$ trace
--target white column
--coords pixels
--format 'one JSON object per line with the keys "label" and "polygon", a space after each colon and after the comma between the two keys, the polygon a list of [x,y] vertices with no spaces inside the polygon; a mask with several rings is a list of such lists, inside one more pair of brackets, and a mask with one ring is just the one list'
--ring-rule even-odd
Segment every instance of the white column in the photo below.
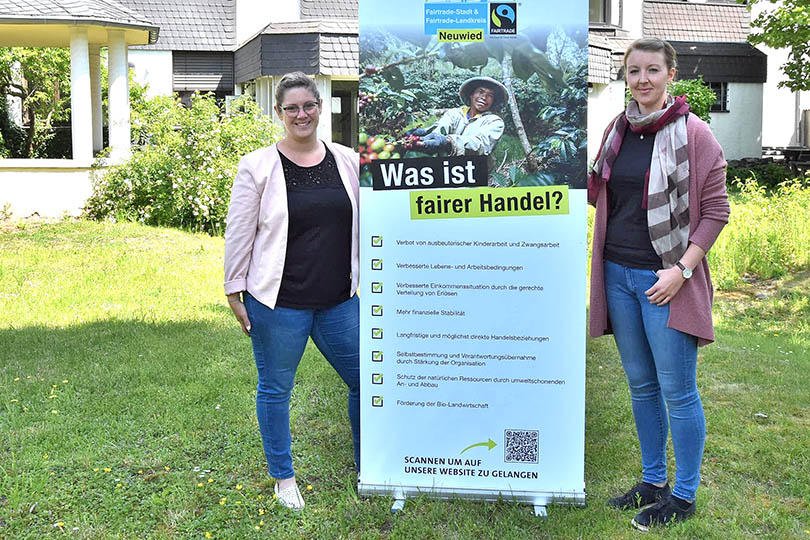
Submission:
{"label": "white column", "polygon": [[93,140],[92,125],[90,121],[91,113],[91,90],[87,28],[72,28],[70,35],[71,63],[71,118],[72,140],[72,156],[74,160],[91,161],[93,157]]}
{"label": "white column", "polygon": [[332,141],[332,114],[331,101],[332,95],[331,80],[330,76],[316,75],[315,80],[316,86],[320,95],[323,105],[318,127],[318,137],[323,140]]}
{"label": "white column", "polygon": [[111,152],[110,156],[113,161],[125,160],[130,154],[130,114],[128,80],[128,52],[124,37],[124,31],[118,30],[109,30],[108,36],[109,116],[108,124]]}
{"label": "white column", "polygon": [[[15,126],[23,126],[22,113],[22,103],[21,98],[10,95],[6,96],[7,102],[7,110],[9,119]],[[23,81],[22,70],[20,62],[14,61],[10,67],[12,82],[22,87]]]}
{"label": "white column", "polygon": [[92,119],[93,150],[95,153],[103,149],[103,128],[101,86],[100,53],[100,46],[92,43],[89,47],[89,64]]}

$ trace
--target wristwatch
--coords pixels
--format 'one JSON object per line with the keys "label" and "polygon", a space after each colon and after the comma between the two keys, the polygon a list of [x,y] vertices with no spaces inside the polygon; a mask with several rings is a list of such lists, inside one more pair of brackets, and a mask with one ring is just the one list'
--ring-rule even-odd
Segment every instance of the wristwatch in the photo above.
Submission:
{"label": "wristwatch", "polygon": [[679,261],[675,263],[681,270],[682,271],[682,275],[684,279],[688,279],[692,277],[693,273],[692,269],[689,268],[685,266]]}

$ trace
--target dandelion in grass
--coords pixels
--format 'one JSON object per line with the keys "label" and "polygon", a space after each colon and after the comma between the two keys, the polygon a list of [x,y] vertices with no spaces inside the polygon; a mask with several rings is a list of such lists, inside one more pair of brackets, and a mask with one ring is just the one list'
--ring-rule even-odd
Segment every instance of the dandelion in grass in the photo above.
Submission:
{"label": "dandelion in grass", "polygon": [[219,502],[220,505],[225,505],[227,501],[227,497],[222,497]]}
{"label": "dandelion in grass", "polygon": [[260,516],[263,515],[264,515],[265,511],[263,508],[259,508],[258,513]]}
{"label": "dandelion in grass", "polygon": [[310,491],[314,488],[312,486],[308,484],[306,487],[306,490]]}
{"label": "dandelion in grass", "polygon": [[93,472],[99,472],[100,469],[96,467],[97,468],[93,468]]}
{"label": "dandelion in grass", "polygon": [[210,538],[208,539],[212,538],[212,534],[210,532],[206,531],[204,536],[206,537],[204,538]]}
{"label": "dandelion in grass", "polygon": [[263,495],[259,494],[257,497],[257,500],[259,500],[263,499]]}
{"label": "dandelion in grass", "polygon": [[215,481],[211,478],[208,478],[207,482],[210,483],[214,482]]}
{"label": "dandelion in grass", "polygon": [[201,482],[197,484],[198,489],[199,488],[202,488],[204,484]]}
{"label": "dandelion in grass", "polygon": [[243,486],[241,484],[237,484],[235,487],[235,488],[237,491],[241,490]]}
{"label": "dandelion in grass", "polygon": [[15,377],[14,380],[15,382],[20,381],[20,377]]}
{"label": "dandelion in grass", "polygon": [[104,472],[111,472],[112,469],[108,467],[106,467],[105,469],[104,467]]}
{"label": "dandelion in grass", "polygon": [[168,466],[164,466],[164,469],[167,471],[171,470],[170,469],[170,467]]}
{"label": "dandelion in grass", "polygon": [[51,410],[51,413],[55,415],[58,414],[58,411],[54,409],[55,410]]}
{"label": "dandelion in grass", "polygon": [[69,381],[67,379],[63,379],[65,380],[62,380],[62,384],[68,384]]}
{"label": "dandelion in grass", "polygon": [[122,484],[121,483],[117,483],[116,486],[116,488],[118,488],[122,487]]}
{"label": "dandelion in grass", "polygon": [[19,401],[16,399],[11,399],[10,402],[12,403],[16,403]]}
{"label": "dandelion in grass", "polygon": [[44,455],[43,456],[43,460],[46,460],[50,457],[48,456],[50,455],[46,454]]}
{"label": "dandelion in grass", "polygon": [[138,474],[141,475],[143,474],[143,471],[142,470],[138,470]]}
{"label": "dandelion in grass", "polygon": [[235,505],[236,504],[237,505],[241,505],[242,503],[242,501],[236,501]]}

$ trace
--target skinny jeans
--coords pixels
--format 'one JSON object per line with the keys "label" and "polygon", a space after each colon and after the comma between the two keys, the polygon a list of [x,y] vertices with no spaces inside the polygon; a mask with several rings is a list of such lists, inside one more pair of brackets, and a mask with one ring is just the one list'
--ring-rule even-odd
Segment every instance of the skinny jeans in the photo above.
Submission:
{"label": "skinny jeans", "polygon": [[632,409],[641,450],[643,481],[650,483],[667,482],[667,456],[666,451],[668,431],[671,431],[676,464],[675,482],[672,492],[677,498],[693,501],[699,484],[706,429],[704,412],[696,383],[697,337],[667,327],[670,305],[658,306],[649,302],[644,292],[654,285],[658,278],[654,271],[630,268],[608,261],[604,261],[605,281],[608,312],[618,350],[630,389]]}
{"label": "skinny jeans", "polygon": [[335,306],[322,309],[294,309],[277,306],[272,310],[245,292],[245,305],[251,325],[251,338],[258,375],[256,411],[269,473],[275,479],[286,479],[294,476],[291,451],[290,410],[290,397],[297,368],[310,336],[319,350],[348,386],[348,411],[352,432],[355,465],[359,468],[360,454],[359,302],[356,295]]}

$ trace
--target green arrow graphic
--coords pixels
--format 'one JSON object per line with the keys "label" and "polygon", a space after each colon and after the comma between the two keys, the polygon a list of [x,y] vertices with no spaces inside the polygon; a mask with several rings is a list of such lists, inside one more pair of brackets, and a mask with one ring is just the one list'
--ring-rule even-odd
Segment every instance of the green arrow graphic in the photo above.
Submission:
{"label": "green arrow graphic", "polygon": [[480,446],[484,446],[488,447],[490,451],[498,444],[494,442],[491,438],[489,440],[485,442],[481,442],[473,444],[467,447],[460,452],[460,454],[462,454],[468,450],[475,447]]}

